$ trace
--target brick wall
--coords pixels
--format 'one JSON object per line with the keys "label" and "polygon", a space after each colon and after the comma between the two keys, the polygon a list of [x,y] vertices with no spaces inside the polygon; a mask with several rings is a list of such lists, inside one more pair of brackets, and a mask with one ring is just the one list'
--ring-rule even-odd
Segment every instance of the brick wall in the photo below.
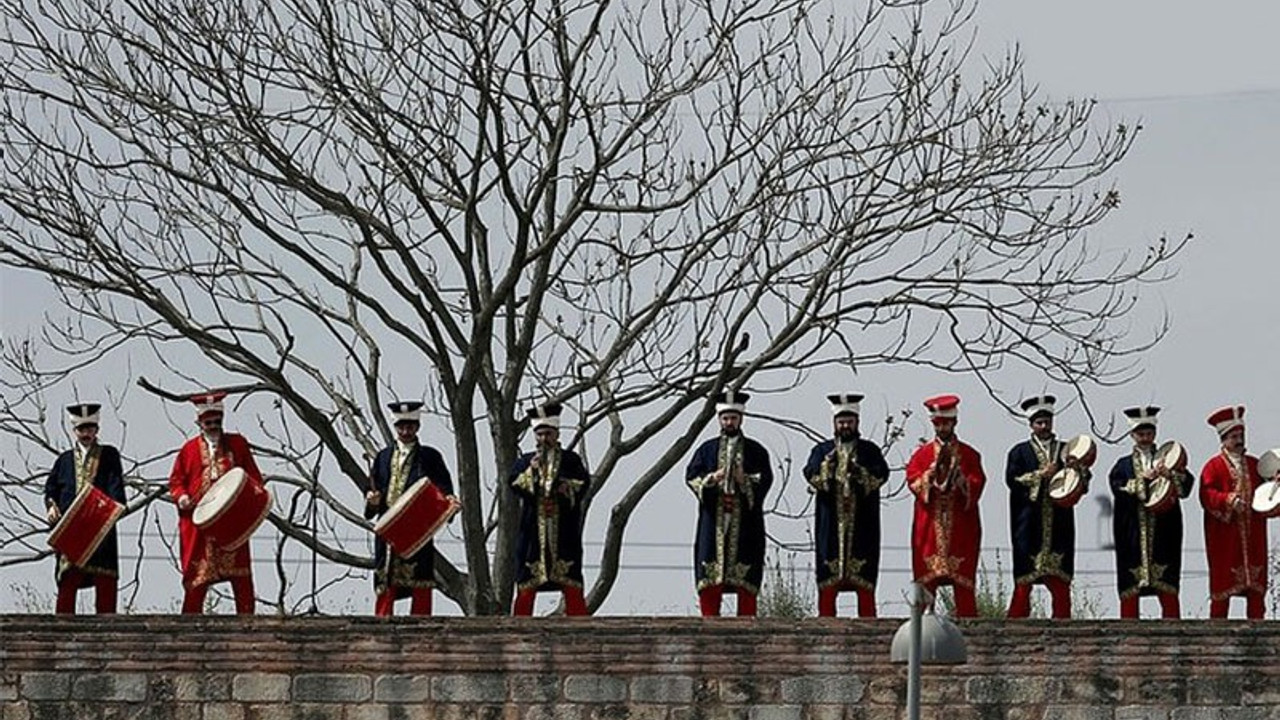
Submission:
{"label": "brick wall", "polygon": [[[889,641],[901,620],[702,620],[695,618],[502,619],[414,619],[121,616],[112,619],[0,616],[0,720],[142,718],[182,720],[378,720],[389,719],[614,720],[895,720],[905,717],[905,668],[888,663]],[[922,717],[943,720],[1280,720],[1280,623],[1248,624],[1242,621],[1126,622],[963,622],[971,660],[964,666],[925,668]]]}

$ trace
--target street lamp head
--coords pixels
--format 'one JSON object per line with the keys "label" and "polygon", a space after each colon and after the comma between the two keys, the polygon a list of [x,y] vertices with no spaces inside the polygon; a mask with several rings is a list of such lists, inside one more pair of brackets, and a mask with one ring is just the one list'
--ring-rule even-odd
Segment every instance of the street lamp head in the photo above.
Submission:
{"label": "street lamp head", "polygon": [[[959,664],[967,661],[967,644],[959,628],[947,618],[928,612],[920,616],[921,644],[920,664]],[[912,621],[908,620],[901,625],[893,637],[891,648],[891,663],[905,663],[909,661],[911,638],[910,626]]]}

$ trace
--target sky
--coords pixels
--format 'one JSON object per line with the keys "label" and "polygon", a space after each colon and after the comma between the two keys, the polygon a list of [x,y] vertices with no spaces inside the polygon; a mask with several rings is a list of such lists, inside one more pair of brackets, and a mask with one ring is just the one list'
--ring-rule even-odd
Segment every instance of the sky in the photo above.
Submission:
{"label": "sky", "polygon": [[[1280,47],[1271,35],[1280,24],[1280,5],[1262,0],[1205,3],[1182,0],[1079,0],[1069,3],[1034,0],[984,0],[977,11],[977,52],[998,56],[1017,44],[1025,57],[1026,74],[1049,98],[1092,97],[1100,101],[1099,117],[1143,124],[1137,144],[1114,177],[1122,193],[1122,207],[1091,235],[1101,245],[1123,245],[1194,233],[1195,239],[1178,261],[1178,278],[1151,291],[1172,322],[1171,333],[1145,360],[1143,376],[1126,386],[1098,391],[1089,398],[1103,416],[1135,403],[1163,405],[1160,435],[1186,444],[1195,470],[1217,449],[1216,437],[1204,420],[1215,407],[1245,403],[1252,454],[1280,444],[1280,410],[1273,369],[1280,347],[1267,290],[1280,253],[1273,244],[1273,208],[1280,199]],[[854,378],[818,378],[805,385],[802,397],[770,400],[794,407],[814,427],[828,424],[827,392],[865,392],[865,418],[918,406],[921,398],[951,390],[963,396],[959,434],[982,453],[989,482],[983,501],[983,564],[1010,585],[1007,495],[1002,480],[1004,455],[1026,435],[1026,422],[1004,415],[974,382],[907,368],[866,370]],[[690,547],[695,516],[694,500],[679,477],[665,480],[644,502],[628,530],[620,579],[602,614],[695,614]],[[1096,497],[1107,495],[1105,472],[1129,446],[1103,444],[1095,471],[1101,474],[1077,509],[1077,586],[1085,603],[1101,616],[1115,617],[1114,560],[1102,546],[1110,527],[1098,524]],[[911,503],[901,496],[884,504],[884,552],[879,596],[882,615],[904,615]],[[52,297],[40,280],[0,268],[0,330],[8,338],[40,323],[40,298]],[[1184,617],[1205,617],[1207,602],[1201,509],[1194,497],[1183,506],[1186,525],[1182,596]],[[807,506],[798,471],[809,448],[785,446],[764,422],[748,418],[745,430],[767,444],[776,457],[791,456],[796,473],[781,493],[784,506],[798,512]],[[50,591],[50,567],[17,570],[0,579],[0,612],[14,611],[21,602],[11,583]],[[372,600],[366,579],[328,599],[330,611],[365,612]],[[803,519],[772,519],[770,532],[783,541],[803,542],[812,517],[810,508]],[[177,572],[159,567],[154,572],[171,591],[146,602],[154,610],[176,604]],[[1079,408],[1066,408],[1057,419],[1060,436],[1087,431]],[[800,552],[793,560],[801,588],[812,593],[811,556]],[[1004,377],[1010,387],[1043,388],[1044,380],[1030,372]],[[605,512],[586,530],[588,556],[598,552]],[[445,534],[439,543],[444,554],[462,560],[460,541]],[[912,439],[930,433],[918,411],[907,431]],[[906,446],[889,451],[891,465],[905,463]],[[1134,318],[1135,329],[1158,320],[1154,315]],[[449,603],[437,601],[437,612],[450,613]],[[1153,605],[1143,604],[1144,616],[1157,612]],[[587,582],[595,576],[588,559]],[[889,486],[901,485],[900,472]]]}

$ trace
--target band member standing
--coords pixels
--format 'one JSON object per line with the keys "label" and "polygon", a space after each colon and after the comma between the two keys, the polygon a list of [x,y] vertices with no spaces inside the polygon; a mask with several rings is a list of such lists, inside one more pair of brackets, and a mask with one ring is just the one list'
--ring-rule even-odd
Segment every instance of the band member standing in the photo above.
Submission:
{"label": "band member standing", "polygon": [[[1164,619],[1180,619],[1179,587],[1183,536],[1183,519],[1179,499],[1189,497],[1194,481],[1192,475],[1180,469],[1163,467],[1158,458],[1156,444],[1158,406],[1129,407],[1123,411],[1131,428],[1130,435],[1134,443],[1132,453],[1118,459],[1110,473],[1109,480],[1114,499],[1113,524],[1117,579],[1121,618],[1136,619],[1140,616],[1140,596],[1155,595],[1159,599]],[[1147,507],[1153,483],[1161,479],[1173,484],[1173,501],[1169,507],[1158,512]]]}
{"label": "band member standing", "polygon": [[716,407],[720,426],[720,435],[703,443],[695,452],[687,468],[685,480],[700,502],[694,550],[694,566],[701,616],[720,616],[725,589],[736,592],[738,616],[756,616],[757,598],[762,578],[766,540],[763,503],[773,479],[768,452],[760,443],[743,436],[741,428],[748,394],[728,391],[721,395]]}
{"label": "band member standing", "polygon": [[803,472],[815,497],[815,568],[819,590],[818,609],[820,616],[835,617],[837,607],[837,594],[842,591],[856,591],[859,617],[876,618],[875,586],[878,578],[881,538],[880,488],[887,481],[889,470],[879,447],[859,436],[860,402],[864,396],[857,394],[836,394],[827,396],[832,408],[835,437],[818,443],[812,450]]}
{"label": "band member standing", "polygon": [[[1031,592],[1035,584],[1044,584],[1051,594],[1052,618],[1068,620],[1071,616],[1071,586],[1074,570],[1075,532],[1074,507],[1065,507],[1053,501],[1049,493],[1050,480],[1063,468],[1063,444],[1054,435],[1055,396],[1045,395],[1024,400],[1021,407],[1030,425],[1031,438],[1012,447],[1007,458],[1005,480],[1010,492],[1010,512],[1013,567],[1015,585],[1007,615],[1011,618],[1027,618],[1031,611]],[[1090,477],[1087,469],[1075,466],[1085,487]]]}
{"label": "band member standing", "polygon": [[[68,406],[66,410],[75,441],[73,448],[60,454],[46,479],[44,495],[48,522],[55,525],[86,486],[93,485],[121,504],[125,503],[122,462],[118,451],[115,447],[98,443],[100,404],[89,403]],[[114,614],[117,608],[118,580],[118,541],[114,526],[105,536],[98,548],[83,566],[72,566],[65,556],[58,555],[56,570],[57,595],[55,612],[59,614],[74,614],[78,589],[90,587],[95,588],[95,610],[97,614]]]}
{"label": "band member standing", "polygon": [[533,615],[536,593],[543,591],[562,591],[566,616],[584,616],[589,614],[583,591],[583,507],[591,482],[586,466],[578,454],[559,445],[561,405],[550,403],[528,410],[528,416],[535,436],[536,450],[522,455],[510,470],[509,485],[519,498],[520,518],[515,551],[517,592],[512,615],[527,616]]}
{"label": "band member standing", "polygon": [[906,473],[908,486],[915,498],[912,538],[913,580],[932,592],[939,586],[950,585],[954,587],[957,617],[975,617],[977,613],[975,586],[981,536],[981,524],[978,503],[986,481],[979,452],[955,437],[959,399],[956,395],[942,395],[923,401],[930,413],[936,438],[919,446],[909,460]]}
{"label": "band member standing", "polygon": [[1261,481],[1258,475],[1256,458],[1245,453],[1244,406],[1221,408],[1208,417],[1208,423],[1216,429],[1221,441],[1221,451],[1208,460],[1201,472],[1200,500],[1205,510],[1205,536],[1210,582],[1210,618],[1227,618],[1231,596],[1246,597],[1246,614],[1249,619],[1262,619],[1264,612],[1264,592],[1267,586],[1267,531],[1265,519],[1251,510],[1252,494]]}
{"label": "band member standing", "polygon": [[[370,473],[370,488],[366,494],[365,519],[372,519],[385,513],[407,491],[417,483],[424,480],[431,482],[447,495],[452,495],[453,489],[451,477],[440,451],[418,443],[422,402],[403,401],[388,404],[396,436],[395,442],[378,453]],[[432,615],[432,590],[434,586],[434,543],[429,541],[411,558],[403,558],[390,549],[382,536],[375,537],[375,615],[381,617],[392,616],[395,600],[411,597],[410,615]]]}
{"label": "band member standing", "polygon": [[193,513],[201,498],[220,477],[233,468],[243,468],[248,481],[261,485],[263,480],[246,439],[240,434],[223,432],[225,392],[210,392],[190,397],[190,401],[195,405],[200,433],[185,442],[178,454],[169,478],[170,493],[178,509],[180,548],[184,590],[182,614],[202,614],[209,585],[228,580],[232,587],[237,614],[253,614],[255,605],[252,566],[248,541],[231,551],[218,546],[193,522]]}

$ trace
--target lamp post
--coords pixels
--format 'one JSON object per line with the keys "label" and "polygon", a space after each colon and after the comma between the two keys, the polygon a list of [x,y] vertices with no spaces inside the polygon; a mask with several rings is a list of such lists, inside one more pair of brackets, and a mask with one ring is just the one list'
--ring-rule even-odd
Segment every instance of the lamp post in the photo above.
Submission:
{"label": "lamp post", "polygon": [[911,617],[895,632],[891,647],[891,663],[908,662],[908,677],[907,698],[908,720],[920,720],[920,699],[921,665],[926,664],[960,664],[967,661],[967,644],[958,627],[948,619],[934,614],[932,610],[932,597],[919,583],[911,583],[910,590]]}

